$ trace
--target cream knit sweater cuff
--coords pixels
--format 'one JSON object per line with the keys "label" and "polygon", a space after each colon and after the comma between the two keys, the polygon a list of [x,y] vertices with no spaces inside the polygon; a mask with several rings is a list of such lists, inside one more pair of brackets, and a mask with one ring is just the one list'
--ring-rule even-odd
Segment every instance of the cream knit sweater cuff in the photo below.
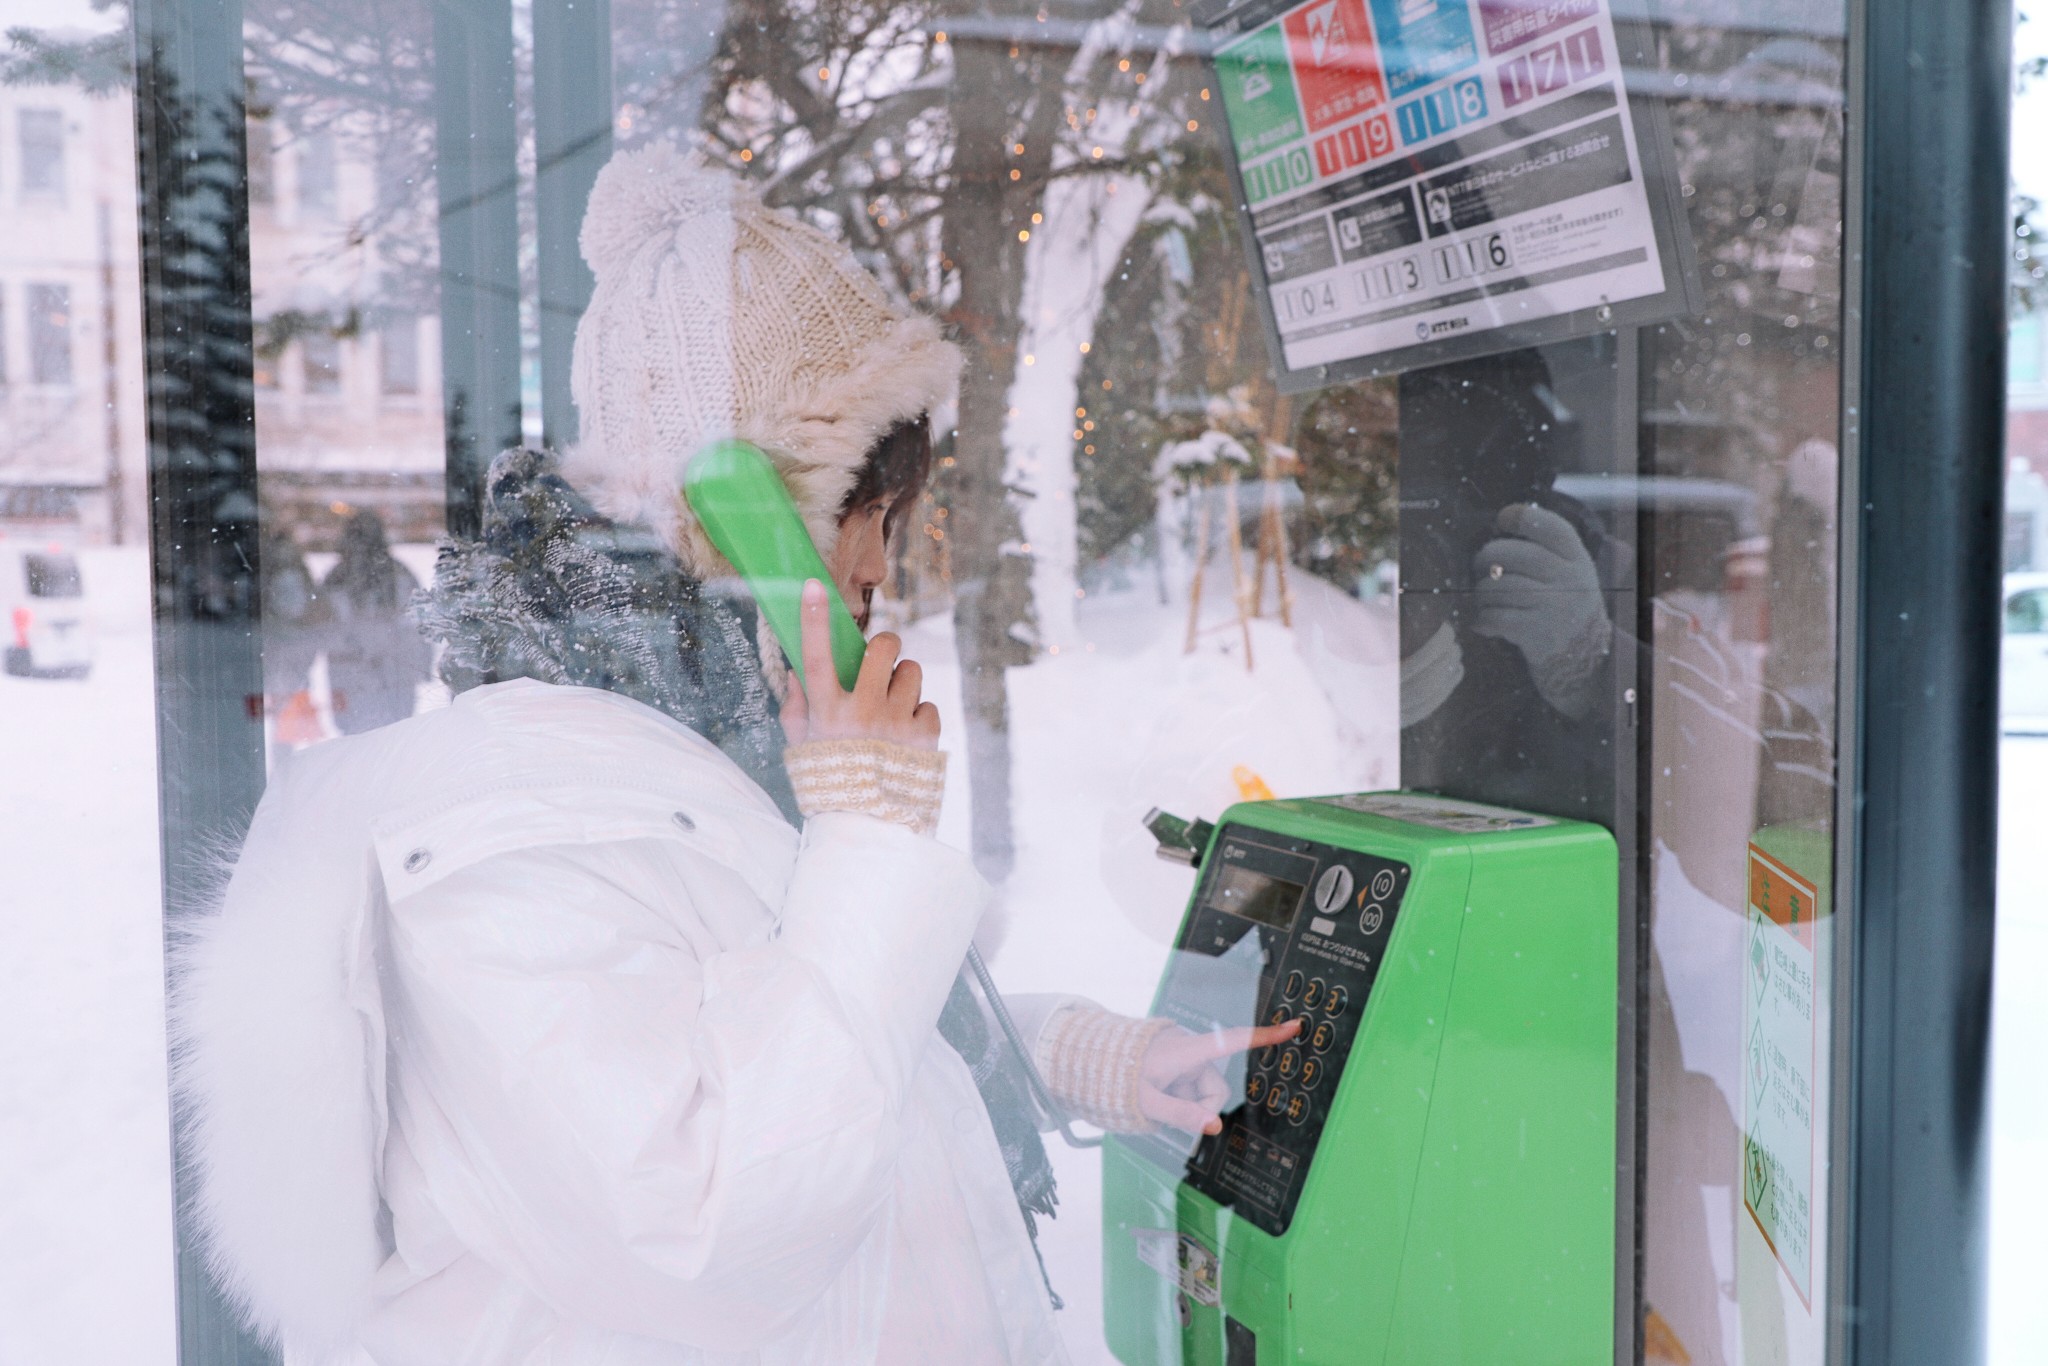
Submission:
{"label": "cream knit sweater cuff", "polygon": [[1045,1023],[1034,1049],[1034,1059],[1055,1099],[1073,1116],[1101,1128],[1120,1133],[1147,1133],[1155,1127],[1139,1109],[1142,1061],[1154,1038],[1171,1023],[1161,1018],[1133,1019],[1086,1003],[1063,1006]]}
{"label": "cream knit sweater cuff", "polygon": [[800,811],[807,816],[829,811],[863,813],[906,826],[919,834],[929,834],[935,829],[943,793],[946,753],[876,740],[839,739],[807,742],[788,748],[783,755]]}

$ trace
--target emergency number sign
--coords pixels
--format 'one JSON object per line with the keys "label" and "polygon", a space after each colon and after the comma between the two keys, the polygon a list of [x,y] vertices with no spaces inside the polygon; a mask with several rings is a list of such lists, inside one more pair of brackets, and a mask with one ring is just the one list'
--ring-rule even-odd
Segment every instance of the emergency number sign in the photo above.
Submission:
{"label": "emergency number sign", "polygon": [[[1605,0],[1252,0],[1224,14],[1209,30],[1227,128],[1285,377],[1339,365],[1347,372],[1396,369],[1447,349],[1434,343],[1583,314],[1587,331],[1611,325],[1614,305],[1662,296],[1672,287],[1623,82],[1614,25]],[[1467,355],[1490,348],[1463,344],[1448,349]]]}

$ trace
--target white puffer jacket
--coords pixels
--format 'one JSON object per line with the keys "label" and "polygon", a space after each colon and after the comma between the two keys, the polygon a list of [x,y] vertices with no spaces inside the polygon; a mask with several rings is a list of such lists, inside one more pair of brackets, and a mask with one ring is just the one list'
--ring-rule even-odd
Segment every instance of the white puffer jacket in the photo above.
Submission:
{"label": "white puffer jacket", "polygon": [[[995,1137],[967,1067],[934,1028],[987,893],[965,857],[901,826],[843,811],[813,817],[800,837],[753,782],[710,743],[646,707],[609,693],[522,681],[475,689],[444,710],[308,751],[283,765],[262,802],[223,901],[180,950],[174,1006],[180,1095],[192,1109],[202,1215],[217,1276],[294,1361],[369,1360],[380,1366],[1055,1361],[1065,1356]],[[1066,1002],[1034,997],[1013,1004],[1029,1036]]]}

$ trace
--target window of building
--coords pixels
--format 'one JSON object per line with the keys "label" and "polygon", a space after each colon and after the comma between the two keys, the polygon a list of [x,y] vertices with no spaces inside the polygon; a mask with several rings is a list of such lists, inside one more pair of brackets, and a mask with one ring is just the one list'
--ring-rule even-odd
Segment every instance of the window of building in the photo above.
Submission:
{"label": "window of building", "polygon": [[41,283],[26,287],[28,356],[32,381],[38,385],[67,386],[73,381],[70,292],[68,285]]}
{"label": "window of building", "polygon": [[332,333],[324,330],[306,333],[300,340],[305,393],[312,395],[334,394],[340,390],[341,370],[339,339]]}
{"label": "window of building", "polygon": [[406,314],[388,321],[381,333],[381,390],[386,395],[413,395],[419,393],[419,324],[416,315]]}
{"label": "window of building", "polygon": [[253,205],[270,205],[275,203],[275,163],[272,122],[268,119],[251,117],[247,126],[248,200]]}
{"label": "window of building", "polygon": [[83,596],[82,582],[77,559],[68,553],[30,553],[23,558],[28,596],[39,598],[77,598]]}
{"label": "window of building", "polygon": [[44,198],[61,197],[65,190],[65,146],[64,117],[61,111],[48,109],[25,109],[19,112],[20,190],[23,198]]}
{"label": "window of building", "polygon": [[2033,569],[2033,551],[2035,532],[2035,514],[2031,511],[2007,511],[2005,522],[2004,565],[2006,572],[2019,572]]}
{"label": "window of building", "polygon": [[297,143],[297,206],[301,214],[310,218],[324,218],[332,215],[336,209],[337,174],[335,144],[331,133],[319,131],[305,134]]}
{"label": "window of building", "polygon": [[2034,589],[2016,594],[2007,601],[2004,630],[2009,634],[2039,634],[2048,631],[2048,590]]}
{"label": "window of building", "polygon": [[2043,338],[2041,320],[2036,314],[2015,319],[2010,325],[2008,343],[2008,383],[2012,385],[2038,385],[2042,379],[2042,346]]}

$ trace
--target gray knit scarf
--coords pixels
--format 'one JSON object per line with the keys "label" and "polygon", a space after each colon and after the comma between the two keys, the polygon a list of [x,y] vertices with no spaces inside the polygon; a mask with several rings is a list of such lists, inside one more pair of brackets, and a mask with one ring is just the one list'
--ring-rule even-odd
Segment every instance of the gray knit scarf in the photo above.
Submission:
{"label": "gray knit scarf", "polygon": [[[792,824],[802,824],[783,760],[776,701],[763,676],[757,642],[758,617],[750,602],[709,594],[653,532],[607,521],[562,478],[551,455],[517,448],[496,457],[487,474],[481,538],[442,544],[433,588],[417,597],[413,609],[425,635],[446,645],[439,673],[453,692],[517,678],[604,689],[639,701],[710,739],[768,792]],[[1054,1175],[1037,1127],[1037,1111],[1018,1060],[994,1030],[963,973],[957,977],[939,1020],[940,1033],[965,1059],[992,1122],[1025,1223],[1036,1247],[1038,1216],[1056,1213]]]}

